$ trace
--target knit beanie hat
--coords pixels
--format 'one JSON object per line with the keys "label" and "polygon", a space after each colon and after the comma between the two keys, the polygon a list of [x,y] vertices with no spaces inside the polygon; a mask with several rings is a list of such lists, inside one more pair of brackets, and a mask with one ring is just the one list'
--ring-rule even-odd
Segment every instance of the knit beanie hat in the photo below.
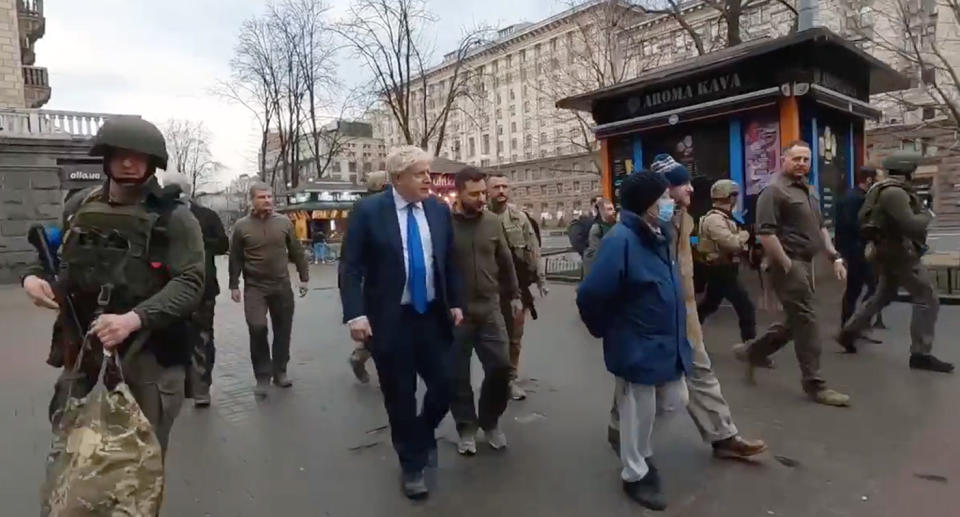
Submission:
{"label": "knit beanie hat", "polygon": [[663,174],[667,179],[671,186],[679,186],[691,182],[691,176],[686,167],[679,163],[669,154],[663,153],[655,156],[650,168],[652,172]]}
{"label": "knit beanie hat", "polygon": [[664,175],[645,170],[642,170],[631,174],[624,179],[620,187],[621,204],[623,208],[637,214],[642,214],[660,198],[670,185]]}

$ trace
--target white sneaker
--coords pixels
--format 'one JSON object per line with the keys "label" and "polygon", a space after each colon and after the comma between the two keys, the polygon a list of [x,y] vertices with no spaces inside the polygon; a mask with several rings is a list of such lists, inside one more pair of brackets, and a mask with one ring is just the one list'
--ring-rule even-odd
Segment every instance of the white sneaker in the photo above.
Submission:
{"label": "white sneaker", "polygon": [[511,381],[510,386],[510,396],[512,400],[518,401],[526,399],[527,395],[525,391],[519,385],[516,381]]}
{"label": "white sneaker", "polygon": [[488,443],[493,449],[498,450],[506,448],[508,444],[504,433],[498,427],[488,431],[485,431],[485,435]]}
{"label": "white sneaker", "polygon": [[476,440],[475,435],[468,435],[466,436],[461,436],[458,443],[457,450],[460,455],[469,456],[474,456],[477,452]]}

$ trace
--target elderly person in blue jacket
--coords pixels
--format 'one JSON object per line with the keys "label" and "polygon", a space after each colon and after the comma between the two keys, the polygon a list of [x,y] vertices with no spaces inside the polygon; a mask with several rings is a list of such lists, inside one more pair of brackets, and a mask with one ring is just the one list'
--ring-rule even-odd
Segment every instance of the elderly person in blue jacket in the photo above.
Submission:
{"label": "elderly person in blue jacket", "polygon": [[628,176],[621,185],[622,220],[610,230],[601,243],[594,265],[578,289],[577,302],[581,317],[591,334],[602,339],[605,363],[617,382],[616,396],[620,414],[620,448],[623,488],[630,498],[650,509],[663,510],[666,506],[661,490],[658,472],[650,460],[652,455],[651,436],[657,413],[684,408],[688,402],[684,374],[690,370],[692,351],[686,336],[686,320],[683,286],[670,245],[671,220],[675,203],[668,194],[668,183],[663,175],[641,170]]}

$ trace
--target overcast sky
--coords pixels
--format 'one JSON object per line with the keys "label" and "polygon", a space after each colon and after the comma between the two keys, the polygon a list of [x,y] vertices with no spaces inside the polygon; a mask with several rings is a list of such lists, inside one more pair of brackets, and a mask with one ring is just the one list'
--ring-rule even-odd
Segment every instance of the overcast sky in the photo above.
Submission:
{"label": "overcast sky", "polygon": [[[254,171],[259,140],[254,119],[242,108],[225,103],[209,92],[216,81],[229,76],[229,62],[240,25],[243,21],[264,11],[265,0],[174,0],[152,1],[130,0],[49,0],[45,2],[46,34],[37,44],[37,66],[48,67],[53,95],[45,109],[131,114],[138,114],[159,125],[168,118],[188,118],[204,121],[213,133],[212,149],[214,158],[228,166],[223,179],[242,173]],[[538,21],[564,9],[563,0],[429,0],[438,21],[435,28],[437,58],[454,47],[463,28],[480,22],[502,27],[521,21]],[[354,84],[366,77],[366,72],[357,61],[344,56],[339,75]],[[334,18],[342,12],[350,0],[329,0]]]}

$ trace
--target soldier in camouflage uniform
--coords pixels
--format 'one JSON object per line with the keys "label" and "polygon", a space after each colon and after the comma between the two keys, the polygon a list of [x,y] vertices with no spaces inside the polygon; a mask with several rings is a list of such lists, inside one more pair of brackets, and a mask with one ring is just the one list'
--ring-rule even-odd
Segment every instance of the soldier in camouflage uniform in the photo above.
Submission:
{"label": "soldier in camouflage uniform", "polygon": [[924,206],[912,187],[911,178],[921,159],[920,153],[903,151],[892,154],[883,160],[882,165],[889,177],[870,187],[859,215],[861,231],[867,243],[866,258],[875,264],[879,278],[875,292],[848,320],[837,339],[847,352],[856,352],[855,341],[869,323],[870,319],[895,298],[901,286],[911,295],[913,306],[909,368],[948,373],[953,372],[954,366],[937,358],[931,354],[939,306],[939,302],[926,268],[920,259],[927,249],[926,240],[928,227],[933,217],[932,212]]}
{"label": "soldier in camouflage uniform", "polygon": [[205,274],[206,278],[202,299],[198,308],[193,314],[192,321],[193,334],[192,358],[188,376],[188,396],[192,395],[196,407],[207,407],[211,404],[210,390],[215,359],[214,323],[216,299],[220,292],[215,261],[216,255],[225,255],[229,248],[229,241],[220,218],[216,212],[192,201],[192,184],[185,175],[173,172],[167,172],[160,177],[164,187],[179,189],[185,202],[189,204],[190,210],[200,225],[204,241],[205,257]]}
{"label": "soldier in camouflage uniform", "polygon": [[[55,421],[72,388],[72,396],[83,396],[95,386],[105,348],[120,353],[124,378],[165,452],[171,428],[184,399],[185,369],[190,360],[189,340],[185,324],[200,300],[204,283],[204,255],[201,229],[185,204],[163,194],[154,176],[156,169],[167,166],[167,154],[163,136],[154,125],[135,117],[119,117],[107,121],[99,131],[90,155],[103,157],[107,183],[91,192],[74,196],[65,208],[66,225],[61,253],[59,282],[52,286],[39,264],[23,278],[23,288],[36,305],[60,311],[61,329],[56,346],[63,348],[63,372],[57,382],[50,405],[50,418]],[[71,375],[83,336],[89,332],[95,339],[87,340],[89,349],[85,352],[78,377]],[[73,299],[81,329],[74,328],[63,301],[67,295]]]}
{"label": "soldier in camouflage uniform", "polygon": [[512,367],[510,379],[510,392],[512,400],[523,400],[527,395],[517,381],[517,371],[526,314],[530,313],[536,319],[536,314],[532,296],[528,287],[536,283],[541,296],[545,296],[548,291],[545,285],[545,275],[540,263],[540,244],[530,218],[517,207],[509,203],[510,187],[508,179],[502,174],[492,174],[487,179],[489,206],[490,210],[498,216],[503,227],[513,258],[519,284],[524,311],[515,319],[510,304],[510,296],[501,296],[501,312],[506,323],[509,340],[509,348]]}
{"label": "soldier in camouflage uniform", "polygon": [[740,262],[746,254],[749,235],[735,219],[732,212],[737,203],[740,192],[739,184],[728,179],[720,179],[709,190],[714,207],[700,218],[698,249],[702,255],[706,264],[705,270],[707,279],[706,294],[697,307],[701,324],[718,309],[724,298],[732,304],[738,316],[741,340],[745,342],[756,337],[756,325],[755,308],[739,275]]}

